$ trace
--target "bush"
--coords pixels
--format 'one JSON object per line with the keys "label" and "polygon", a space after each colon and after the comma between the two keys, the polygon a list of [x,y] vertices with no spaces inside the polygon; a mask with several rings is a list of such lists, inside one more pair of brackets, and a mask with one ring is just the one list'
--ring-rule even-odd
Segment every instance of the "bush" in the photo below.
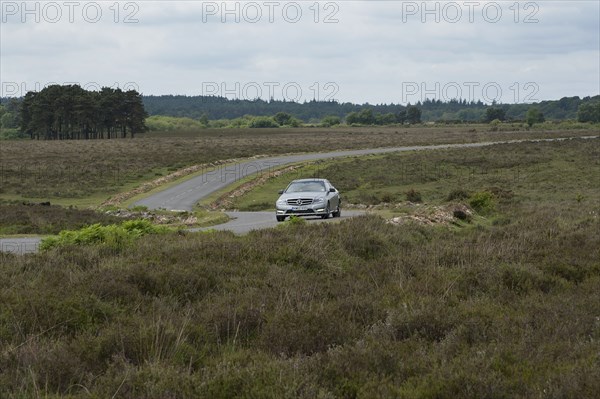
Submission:
{"label": "bush", "polygon": [[94,224],[78,230],[66,230],[62,231],[56,236],[51,236],[43,239],[39,248],[44,251],[57,247],[76,245],[85,245],[104,244],[115,249],[121,249],[131,243],[134,239],[150,234],[164,233],[170,230],[163,226],[157,226],[146,220],[131,220],[124,222],[120,225],[112,224],[114,225],[103,226],[99,224]]}
{"label": "bush", "polygon": [[279,125],[272,117],[261,116],[253,118],[249,126],[251,128],[275,128],[279,127]]}
{"label": "bush", "polygon": [[292,215],[286,223],[279,225],[282,226],[302,226],[307,224],[306,220],[304,218],[294,215]]}
{"label": "bush", "polygon": [[470,197],[469,204],[476,212],[481,213],[487,213],[493,211],[495,207],[495,203],[493,194],[487,191],[483,191],[475,193]]}
{"label": "bush", "polygon": [[322,119],[321,124],[321,125],[325,127],[329,127],[341,124],[341,118],[337,116],[333,115],[329,116],[327,116]]}

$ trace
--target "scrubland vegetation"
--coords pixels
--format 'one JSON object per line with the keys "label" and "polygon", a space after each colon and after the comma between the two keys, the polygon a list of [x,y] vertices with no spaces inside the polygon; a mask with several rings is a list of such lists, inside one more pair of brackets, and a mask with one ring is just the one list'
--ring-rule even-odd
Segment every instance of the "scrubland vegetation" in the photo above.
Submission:
{"label": "scrubland vegetation", "polygon": [[[220,398],[243,397],[363,398],[384,397],[415,398],[593,398],[600,390],[598,342],[600,338],[600,195],[598,191],[600,149],[596,139],[432,152],[349,160],[339,164],[340,189],[346,185],[351,196],[374,195],[401,193],[409,186],[422,194],[422,202],[467,201],[476,193],[489,193],[476,198],[484,205],[493,200],[492,209],[481,209],[476,219],[451,226],[392,225],[374,214],[332,224],[285,223],[282,227],[238,236],[224,232],[150,234],[119,247],[100,245],[62,245],[38,254],[22,256],[3,254],[0,269],[0,380],[3,397],[88,398]],[[427,157],[474,173],[456,175],[406,173],[400,185],[394,165],[407,160],[427,162]],[[388,170],[391,181],[374,179],[372,187],[366,186],[379,168]],[[351,163],[353,175],[342,170]],[[333,162],[324,168],[333,171],[337,166]]]}
{"label": "scrubland vegetation", "polygon": [[54,205],[46,205],[22,203],[0,203],[0,235],[27,234],[56,234],[63,230],[78,229],[88,225],[98,223],[104,225],[122,222],[123,218],[108,215],[88,209],[79,209],[71,207],[62,207]]}
{"label": "scrubland vegetation", "polygon": [[[593,185],[576,185],[579,180],[594,177],[600,180],[593,156],[597,150],[597,140],[578,141],[506,144],[476,148],[460,148],[400,153],[326,161],[319,161],[268,180],[266,184],[258,186],[244,196],[235,199],[228,203],[228,208],[243,210],[266,210],[275,208],[271,197],[280,189],[285,188],[291,179],[307,177],[317,177],[329,179],[341,192],[344,204],[376,205],[380,204],[399,205],[406,202],[442,204],[450,200],[466,200],[471,196],[483,190],[491,191],[496,197],[495,201],[537,199],[542,195],[550,195],[563,199],[575,199],[578,195],[588,198],[594,198],[599,190]],[[410,208],[399,206],[395,211],[402,212]],[[451,187],[458,190],[448,199]]]}
{"label": "scrubland vegetation", "polygon": [[39,201],[51,200],[53,204],[98,205],[111,195],[137,186],[144,182],[164,175],[190,165],[200,165],[221,160],[250,157],[260,154],[277,154],[395,146],[506,140],[522,138],[541,138],[597,134],[597,130],[562,130],[559,125],[556,130],[530,131],[518,131],[518,126],[494,132],[486,125],[457,127],[377,127],[318,129],[307,128],[287,129],[210,129],[173,132],[167,137],[163,134],[148,134],[143,138],[123,140],[47,141],[4,141],[0,147],[0,198]]}

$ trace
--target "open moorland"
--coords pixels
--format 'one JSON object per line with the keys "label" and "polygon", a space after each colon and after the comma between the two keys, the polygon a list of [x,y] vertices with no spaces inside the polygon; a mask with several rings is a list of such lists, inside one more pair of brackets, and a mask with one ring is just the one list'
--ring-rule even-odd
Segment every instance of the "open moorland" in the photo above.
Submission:
{"label": "open moorland", "polygon": [[222,160],[251,157],[257,155],[325,151],[335,149],[347,149],[507,140],[523,138],[544,138],[598,134],[590,124],[588,129],[566,130],[549,125],[550,130],[535,130],[527,131],[519,125],[502,127],[508,131],[490,131],[490,125],[472,126],[335,128],[329,129],[308,128],[286,129],[212,129],[167,134],[163,133],[123,140],[45,141],[30,140],[4,141],[0,147],[0,199],[43,201],[66,205],[98,205],[112,195],[139,186],[142,182],[154,179],[190,165],[200,165]]}
{"label": "open moorland", "polygon": [[[218,206],[243,211],[274,210],[274,200],[279,190],[285,188],[290,181],[297,178],[316,177],[329,179],[343,194],[345,206],[381,205],[377,207],[403,213],[415,208],[418,203],[440,205],[455,200],[465,200],[473,193],[484,190],[495,193],[497,200],[537,201],[550,193],[555,199],[570,200],[578,198],[597,198],[598,188],[591,182],[600,181],[600,174],[597,166],[598,144],[595,140],[572,140],[549,142],[504,144],[479,148],[440,149],[433,151],[418,151],[348,158],[339,160],[317,161],[271,178],[240,196],[230,196],[239,190],[224,194]],[[418,194],[419,199],[410,198],[411,193]],[[253,181],[248,181],[248,185],[253,187]],[[585,180],[589,184],[580,184]]]}
{"label": "open moorland", "polygon": [[[226,232],[151,234],[117,247],[103,245],[61,246],[29,256],[0,255],[0,382],[4,397],[92,398],[229,398],[233,397],[370,398],[593,398],[600,390],[598,342],[600,338],[600,192],[600,149],[598,138],[361,158],[322,163],[320,171],[348,191],[346,200],[360,203],[392,203],[384,211],[397,216],[444,204],[463,205],[473,213],[446,223],[422,223],[414,219],[395,224],[376,214],[332,224],[307,225],[296,220],[240,237]],[[261,201],[258,188],[238,201]],[[274,180],[266,184],[279,188],[282,182]],[[413,200],[421,205],[408,205],[406,193]]]}

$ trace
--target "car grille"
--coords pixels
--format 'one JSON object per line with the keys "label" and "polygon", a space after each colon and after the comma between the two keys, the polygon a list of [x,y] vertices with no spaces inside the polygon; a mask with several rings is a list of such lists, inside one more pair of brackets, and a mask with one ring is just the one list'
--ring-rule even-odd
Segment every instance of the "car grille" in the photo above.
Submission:
{"label": "car grille", "polygon": [[314,215],[315,213],[315,211],[311,209],[306,209],[308,210],[288,210],[287,209],[286,214],[293,215],[291,214],[304,215],[308,215],[306,214]]}
{"label": "car grille", "polygon": [[289,199],[287,200],[287,204],[291,206],[302,206],[309,205],[313,203],[313,199],[309,198],[300,198],[296,199]]}

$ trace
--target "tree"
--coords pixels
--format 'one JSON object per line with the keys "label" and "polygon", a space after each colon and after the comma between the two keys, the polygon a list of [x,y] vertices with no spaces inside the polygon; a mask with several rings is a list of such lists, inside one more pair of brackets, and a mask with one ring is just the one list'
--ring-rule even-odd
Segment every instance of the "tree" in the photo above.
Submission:
{"label": "tree", "polygon": [[203,113],[199,120],[201,124],[202,123],[206,128],[209,124],[209,118],[207,113]]}
{"label": "tree", "polygon": [[364,125],[371,125],[375,124],[376,120],[372,109],[370,108],[365,108],[358,113],[359,123],[360,123]]}
{"label": "tree", "polygon": [[359,119],[358,114],[357,112],[350,112],[350,113],[346,115],[346,124],[349,125],[357,124],[359,123]]}
{"label": "tree", "polygon": [[534,124],[537,123],[541,123],[545,121],[545,119],[543,113],[536,107],[531,107],[527,112],[526,117],[526,121],[530,127]]}
{"label": "tree", "polygon": [[506,116],[506,112],[503,108],[497,107],[495,107],[491,106],[493,107],[488,107],[486,110],[484,121],[486,123],[488,123],[496,119],[501,120],[499,121],[504,121]]}
{"label": "tree", "polygon": [[376,123],[376,117],[373,112],[372,108],[365,108],[358,112],[352,112],[346,115],[346,123],[349,125],[355,124],[368,125],[372,125]]}
{"label": "tree", "polygon": [[275,114],[273,118],[280,126],[289,125],[292,118],[292,115],[289,114],[284,112],[279,112]]}
{"label": "tree", "polygon": [[50,85],[38,93],[28,92],[22,102],[19,115],[21,132],[29,134],[31,138],[58,139],[73,139],[108,138],[127,137],[128,133],[132,137],[137,133],[147,131],[145,121],[148,115],[144,107],[141,95],[136,91],[132,90],[125,92],[119,89],[102,88],[100,92],[89,92],[76,85]]}
{"label": "tree", "polygon": [[421,110],[416,106],[410,106],[407,108],[406,115],[407,120],[410,124],[414,124],[421,123]]}
{"label": "tree", "polygon": [[403,124],[407,119],[407,111],[405,110],[401,110],[395,114],[396,122],[399,123]]}
{"label": "tree", "polygon": [[392,113],[387,113],[385,114],[377,114],[376,117],[376,124],[379,125],[390,125],[396,123],[396,116]]}
{"label": "tree", "polygon": [[600,102],[586,102],[588,103],[583,103],[579,106],[577,114],[577,118],[579,122],[584,122],[600,123]]}
{"label": "tree", "polygon": [[15,115],[9,112],[4,112],[0,118],[0,127],[5,128],[14,128],[18,127],[16,121]]}

